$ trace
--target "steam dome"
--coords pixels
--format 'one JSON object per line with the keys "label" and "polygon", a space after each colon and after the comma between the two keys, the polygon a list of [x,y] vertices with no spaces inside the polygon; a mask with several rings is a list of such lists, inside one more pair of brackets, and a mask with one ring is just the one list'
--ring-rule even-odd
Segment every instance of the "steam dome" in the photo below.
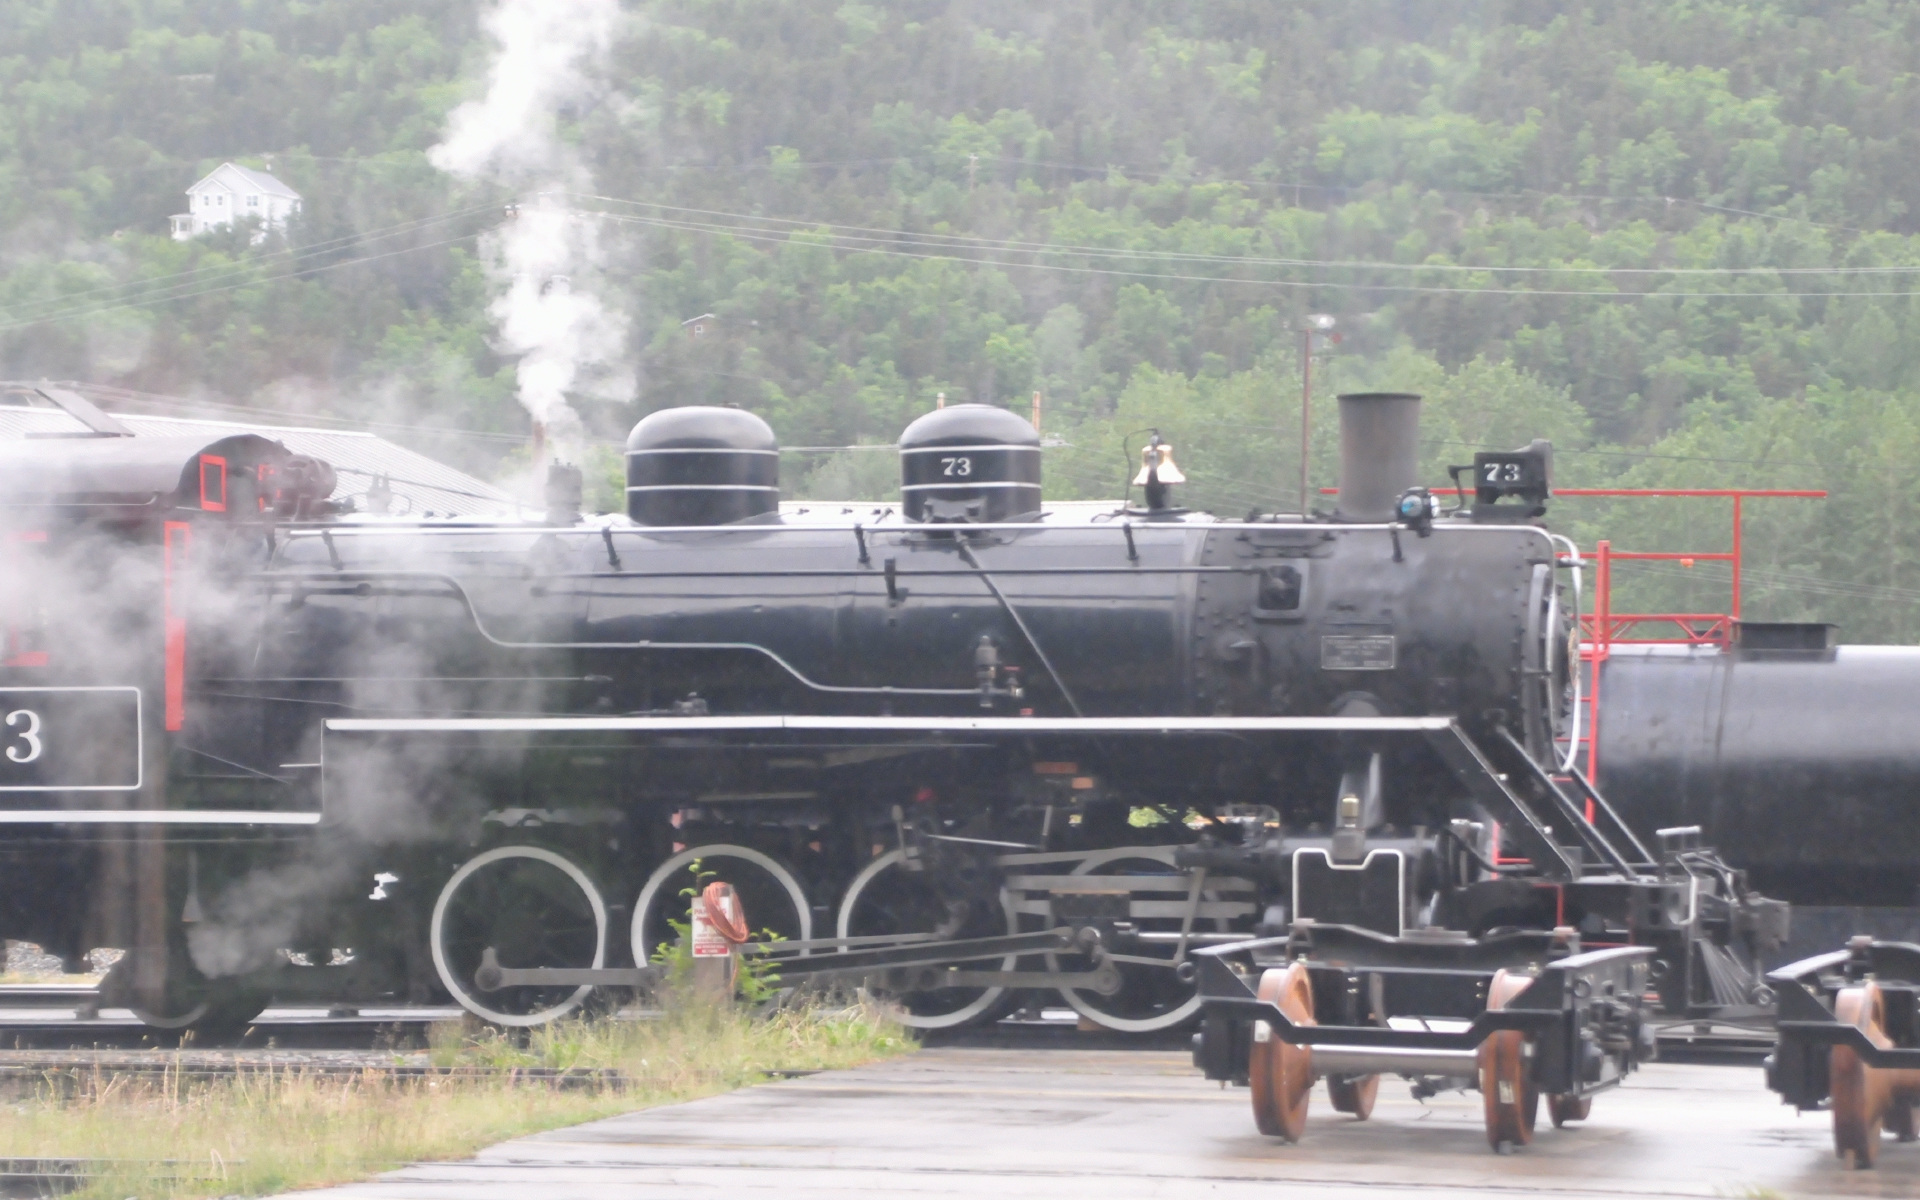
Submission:
{"label": "steam dome", "polygon": [[903,508],[908,519],[919,521],[992,523],[1039,511],[1042,504],[1040,437],[1030,423],[1010,411],[985,404],[970,403],[950,406],[922,416],[906,428],[901,437]]}
{"label": "steam dome", "polygon": [[639,421],[626,442],[627,513],[637,523],[654,526],[720,525],[775,513],[779,502],[777,441],[769,424],[753,414],[735,408],[688,406],[660,410]]}

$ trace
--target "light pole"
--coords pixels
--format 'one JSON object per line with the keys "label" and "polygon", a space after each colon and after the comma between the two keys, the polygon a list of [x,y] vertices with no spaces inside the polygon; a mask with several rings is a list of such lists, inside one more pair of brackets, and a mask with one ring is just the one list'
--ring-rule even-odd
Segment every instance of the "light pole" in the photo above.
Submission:
{"label": "light pole", "polygon": [[[1309,471],[1311,384],[1311,365],[1316,336],[1326,337],[1336,324],[1336,318],[1327,314],[1315,314],[1306,318],[1300,329],[1302,336],[1302,400],[1301,409],[1299,483],[1300,511],[1303,521],[1310,512]],[[1333,335],[1330,341],[1338,341],[1338,335]]]}

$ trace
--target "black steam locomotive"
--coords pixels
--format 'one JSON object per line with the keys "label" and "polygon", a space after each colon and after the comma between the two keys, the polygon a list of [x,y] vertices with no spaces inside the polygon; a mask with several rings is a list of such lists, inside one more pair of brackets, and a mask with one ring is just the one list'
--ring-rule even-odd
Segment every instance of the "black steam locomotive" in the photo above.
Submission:
{"label": "black steam locomotive", "polygon": [[[453,999],[488,1020],[526,1026],[576,1011],[602,991],[643,984],[698,868],[734,884],[754,928],[780,936],[783,977],[837,979],[892,998],[909,1024],[934,1029],[992,1018],[1022,997],[1054,991],[1092,1022],[1124,1032],[1173,1028],[1208,1013],[1200,1055],[1212,1075],[1253,1079],[1278,1130],[1300,1071],[1255,1047],[1310,1045],[1309,1019],[1342,1032],[1317,1060],[1354,1107],[1383,1068],[1437,1080],[1460,1075],[1464,1033],[1554,1027],[1567,1040],[1552,1090],[1569,1112],[1638,1061],[1643,994],[1676,1016],[1726,1016],[1765,1009],[1758,960],[1785,935],[1785,914],[1683,828],[1657,836],[1639,817],[1677,802],[1663,783],[1616,812],[1567,754],[1577,681],[1570,545],[1543,529],[1551,449],[1475,456],[1476,489],[1449,511],[1416,480],[1417,396],[1342,396],[1343,471],[1337,512],[1224,521],[1178,508],[1171,447],[1144,452],[1141,507],[1046,504],[1034,429],[1004,409],[964,404],[925,415],[903,433],[898,506],[781,506],[772,431],[737,409],[667,409],[643,420],[628,441],[626,515],[582,517],[578,473],[552,472],[546,521],[504,524],[369,517],[332,498],[331,471],[266,439],[74,438],[0,447],[0,514],[8,557],[1,678],[0,931],[76,957],[91,945],[128,947],[105,989],[159,1027],[235,1025],[275,997]],[[1253,1020],[1257,982],[1278,968],[1294,1020]],[[1565,983],[1561,1008],[1527,1012],[1514,983],[1538,975]]]}

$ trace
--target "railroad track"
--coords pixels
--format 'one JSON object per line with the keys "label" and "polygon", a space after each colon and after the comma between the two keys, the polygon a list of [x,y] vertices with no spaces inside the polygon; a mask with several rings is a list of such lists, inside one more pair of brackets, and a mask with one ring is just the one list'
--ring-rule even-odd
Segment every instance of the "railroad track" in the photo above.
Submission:
{"label": "railroad track", "polygon": [[[166,1081],[203,1081],[252,1075],[333,1079],[374,1079],[386,1081],[500,1082],[544,1085],[560,1089],[623,1090],[649,1082],[619,1069],[604,1068],[567,1068],[521,1065],[435,1065],[418,1052],[407,1054],[373,1051],[309,1051],[185,1050],[174,1049],[138,1051],[0,1050],[0,1093],[7,1085],[78,1084],[100,1077]],[[797,1078],[817,1072],[795,1068],[755,1072],[773,1078]]]}
{"label": "railroad track", "polygon": [[[86,1183],[119,1167],[136,1165],[129,1160],[37,1157],[33,1158],[0,1158],[0,1200],[42,1200],[76,1190]],[[216,1168],[207,1162],[176,1160],[143,1160],[136,1164],[146,1169],[163,1168],[166,1174],[177,1181],[210,1181],[217,1177]]]}
{"label": "railroad track", "polygon": [[[0,984],[0,1046],[55,1048],[105,1046],[133,1049],[170,1044],[176,1037],[147,1028],[131,1010],[100,1006],[97,989],[89,984],[61,983]],[[453,1006],[328,1006],[311,1004],[270,1007],[253,1022],[244,1040],[249,1045],[355,1048],[378,1042],[398,1044],[422,1040],[426,1028],[435,1022],[462,1019],[464,1011]]]}
{"label": "railroad track", "polygon": [[[145,1027],[130,1010],[97,1007],[97,992],[91,986],[64,984],[0,984],[0,1046],[52,1050],[114,1047],[137,1051],[169,1045],[170,1036]],[[456,1007],[330,1008],[310,1005],[268,1008],[252,1025],[240,1043],[244,1047],[275,1046],[290,1049],[363,1049],[376,1043],[395,1048],[423,1045],[426,1028],[436,1022],[463,1019],[465,1011]],[[978,1048],[1111,1050],[1187,1048],[1193,1030],[1182,1028],[1147,1034],[1128,1034],[1088,1027],[1071,1009],[1048,1009],[986,1025],[919,1033],[925,1045]],[[1660,1054],[1674,1061],[1756,1061],[1774,1048],[1771,1028],[1687,1021],[1666,1023],[1657,1029]]]}

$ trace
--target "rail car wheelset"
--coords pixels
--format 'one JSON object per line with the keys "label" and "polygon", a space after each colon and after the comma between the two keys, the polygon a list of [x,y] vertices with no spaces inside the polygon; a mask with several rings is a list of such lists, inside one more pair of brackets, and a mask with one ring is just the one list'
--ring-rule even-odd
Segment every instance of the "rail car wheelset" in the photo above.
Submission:
{"label": "rail car wheelset", "polygon": [[[6,644],[0,658],[0,930],[74,959],[96,944],[128,947],[104,989],[163,1028],[243,1026],[272,997],[451,999],[505,1026],[546,1023],[655,980],[650,961],[705,875],[727,881],[785,980],[864,988],[921,1030],[961,1027],[1055,995],[1097,1026],[1140,1033],[1191,1027],[1208,1077],[1248,1084],[1262,1131],[1300,1137],[1311,1084],[1325,1078],[1335,1109],[1366,1116],[1381,1075],[1481,1091],[1494,1145],[1525,1144],[1542,1097],[1555,1124],[1576,1119],[1648,1055],[1659,1022],[1758,1019],[1774,1004],[1763,966],[1788,939],[1785,900],[1834,903],[1838,885],[1792,894],[1802,877],[1909,888],[1897,850],[1827,839],[1809,811],[1757,838],[1737,809],[1776,749],[1861,785],[1858,807],[1899,805],[1910,760],[1858,727],[1831,764],[1805,740],[1724,758],[1738,742],[1661,699],[1705,687],[1741,730],[1775,718],[1744,686],[1756,672],[1868,701],[1920,685],[1913,656],[1740,642],[1712,653],[1619,653],[1605,667],[1581,662],[1581,553],[1541,523],[1550,497],[1551,447],[1475,455],[1457,502],[1419,485],[1417,395],[1341,396],[1342,477],[1334,511],[1222,520],[1178,507],[1173,448],[1156,437],[1142,456],[1139,506],[1048,504],[1037,432],[1005,409],[959,404],[924,415],[903,432],[897,504],[781,504],[773,431],[742,410],[671,407],[641,420],[626,445],[627,512],[584,517],[578,471],[553,468],[546,512],[533,520],[402,519],[353,511],[326,466],[255,434],[202,440],[89,436],[0,445]],[[1901,1036],[1897,989],[1821,1011],[1879,1014],[1882,1039]],[[1612,753],[1622,783],[1602,794],[1583,767]]]}

